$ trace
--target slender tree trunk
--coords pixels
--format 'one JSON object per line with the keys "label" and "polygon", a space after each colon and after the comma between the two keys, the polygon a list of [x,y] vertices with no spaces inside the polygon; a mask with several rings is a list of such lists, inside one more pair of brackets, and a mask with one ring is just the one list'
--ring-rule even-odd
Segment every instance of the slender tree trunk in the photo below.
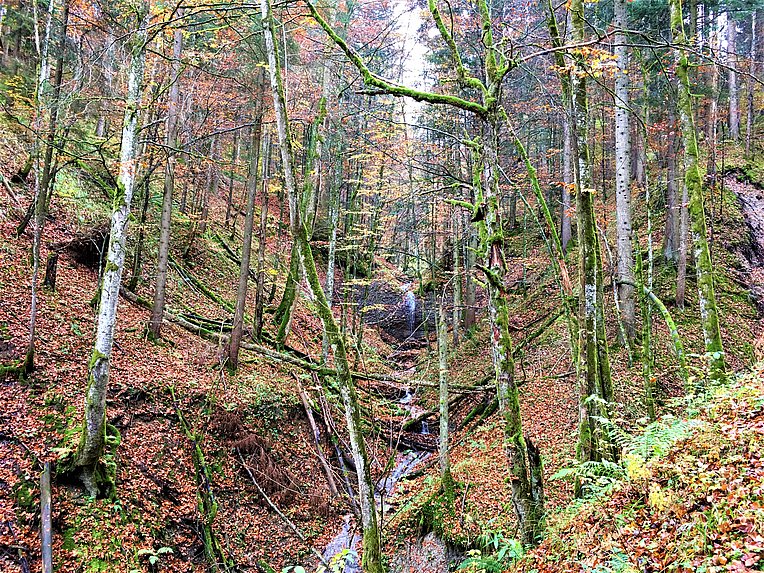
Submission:
{"label": "slender tree trunk", "polygon": [[259,341],[262,339],[263,317],[265,298],[264,286],[265,282],[265,258],[267,239],[267,223],[269,200],[268,182],[270,178],[271,138],[270,131],[263,134],[262,177],[261,215],[258,236],[258,250],[257,283],[255,305],[255,320],[254,329],[255,339]]}
{"label": "slender tree trunk", "polygon": [[315,305],[331,346],[337,371],[337,380],[344,407],[353,458],[356,467],[363,534],[363,546],[362,569],[369,573],[382,573],[384,569],[381,558],[381,537],[367,452],[361,428],[361,413],[353,379],[351,375],[345,344],[319,280],[306,228],[302,221],[294,173],[293,158],[285,100],[275,46],[275,28],[268,0],[261,0],[261,14],[269,65],[272,91],[286,189],[289,197],[290,215],[290,226],[308,285],[315,299]]}
{"label": "slender tree trunk", "polygon": [[678,80],[678,108],[685,151],[685,183],[689,200],[689,217],[698,286],[699,301],[706,352],[710,363],[710,378],[718,382],[726,377],[724,354],[715,295],[714,270],[708,242],[704,201],[703,185],[698,164],[698,151],[697,134],[694,122],[687,50],[691,49],[684,32],[682,17],[681,0],[670,0],[671,24],[675,47],[674,54],[677,64],[676,72]]}
{"label": "slender tree trunk", "polygon": [[740,121],[739,98],[739,92],[737,76],[737,67],[738,63],[736,50],[737,36],[737,23],[730,12],[727,12],[727,73],[729,96],[729,112],[728,110],[729,133],[732,140],[737,142],[740,137]]}
{"label": "slender tree trunk", "polygon": [[156,283],[152,311],[149,326],[149,332],[155,338],[160,338],[162,321],[166,299],[166,287],[169,256],[175,173],[175,153],[174,149],[177,143],[177,135],[181,58],[183,43],[183,34],[181,29],[177,28],[174,33],[173,50],[173,59],[171,65],[171,84],[168,101],[168,111],[165,141],[168,155],[165,169],[164,188],[160,227]]}
{"label": "slender tree trunk", "polygon": [[633,282],[633,268],[630,177],[630,131],[629,108],[629,64],[627,42],[627,35],[622,31],[628,28],[627,9],[627,0],[615,0],[614,8],[615,44],[615,52],[617,60],[617,69],[615,83],[615,137],[616,159],[616,208],[618,288],[619,305],[626,335],[632,341],[634,337],[636,320],[635,311],[634,289],[629,283]]}
{"label": "slender tree trunk", "polygon": [[125,257],[126,228],[128,223],[137,163],[136,143],[146,50],[149,4],[144,0],[137,7],[139,23],[136,32],[131,38],[127,93],[120,156],[120,171],[118,185],[114,198],[108,254],[103,274],[95,344],[93,353],[88,366],[88,380],[85,399],[84,420],[80,442],[75,458],[75,464],[82,472],[83,483],[91,495],[95,496],[103,484],[112,491],[114,480],[113,469],[103,471],[98,467],[106,439],[106,397],[109,378],[110,360],[114,337],[120,286]]}
{"label": "slender tree trunk", "polygon": [[[468,223],[465,223],[465,231],[467,235],[465,239],[464,263],[465,273],[465,306],[463,314],[463,321],[465,330],[469,331],[473,328],[476,322],[476,284],[474,279],[475,265],[475,255],[477,247],[477,236]],[[465,212],[465,219],[470,217]]]}
{"label": "slender tree trunk", "polygon": [[574,185],[574,180],[572,166],[572,152],[571,139],[572,135],[570,118],[567,108],[562,115],[563,123],[562,173],[563,177],[561,218],[561,239],[563,250],[567,252],[567,247],[571,237],[571,189]]}
{"label": "slender tree trunk", "polygon": [[449,401],[447,347],[447,325],[445,313],[441,298],[437,308],[437,332],[439,375],[439,460],[441,480],[441,487],[448,500],[452,503],[454,494],[454,483],[451,473],[449,455]]}
{"label": "slender tree trunk", "polygon": [[689,199],[686,185],[683,178],[681,185],[682,193],[680,205],[680,224],[678,254],[677,273],[676,303],[679,308],[683,309],[685,305],[687,266],[689,234],[689,208],[688,210]]}
{"label": "slender tree trunk", "polygon": [[234,133],[231,155],[231,165],[229,173],[229,179],[227,203],[226,209],[225,226],[228,227],[230,222],[231,217],[235,170],[238,159],[239,145],[239,134],[237,130]]}
{"label": "slender tree trunk", "polygon": [[452,237],[453,243],[452,249],[453,263],[453,308],[452,315],[453,343],[454,347],[458,347],[460,336],[459,331],[461,326],[460,321],[462,302],[462,278],[460,268],[461,264],[460,257],[460,243],[463,236],[459,229],[460,217],[456,207],[451,212]]}
{"label": "slender tree trunk", "polygon": [[260,156],[259,150],[261,145],[262,113],[258,108],[255,119],[255,127],[252,132],[249,178],[247,185],[247,199],[246,214],[244,223],[242,251],[236,304],[233,324],[229,342],[228,356],[230,368],[238,369],[238,362],[239,350],[242,337],[250,267],[251,246],[254,223],[255,199],[258,186],[258,172]]}
{"label": "slender tree trunk", "polygon": [[750,54],[749,58],[750,64],[749,71],[750,75],[747,81],[747,93],[746,134],[745,148],[747,157],[752,158],[752,144],[755,134],[755,101],[756,83],[754,79],[758,77],[759,72],[761,68],[760,64],[757,60],[759,53],[758,47],[761,42],[761,33],[764,32],[764,10],[758,9],[752,15]]}
{"label": "slender tree trunk", "polygon": [[[336,252],[340,210],[340,188],[342,180],[342,159],[340,158],[336,167],[337,173],[333,180],[330,184],[328,192],[328,201],[330,232],[328,251],[327,269],[325,289],[325,295],[331,307],[333,304],[336,261]],[[329,354],[329,341],[328,336],[324,333],[322,345],[322,362],[327,363]]]}
{"label": "slender tree trunk", "polygon": [[[29,337],[29,341],[25,358],[22,368],[27,375],[33,371],[36,339],[37,300],[37,285],[39,277],[42,237],[45,220],[47,214],[46,205],[46,197],[47,181],[43,170],[41,182],[39,155],[39,143],[35,141],[33,155],[36,164],[34,184],[35,193],[34,200],[30,214],[34,213],[33,261]],[[34,126],[37,133],[41,133],[47,99],[47,87],[50,70],[48,59],[48,54],[51,37],[52,22],[55,9],[55,0],[49,1],[44,41],[41,47],[40,59],[35,96],[35,115]],[[23,223],[17,230],[17,237],[22,234],[29,219],[26,219],[27,223]],[[50,149],[52,155],[52,145],[53,141],[49,139],[46,149],[46,158]],[[63,66],[62,56],[59,60],[59,70]],[[62,38],[65,42],[65,26]],[[59,91],[60,89],[60,75],[56,73],[59,78]],[[57,101],[53,106],[58,107]],[[55,130],[54,123],[51,128]]]}
{"label": "slender tree trunk", "polygon": [[672,100],[668,104],[668,136],[666,160],[667,171],[666,192],[666,216],[664,234],[664,259],[675,262],[678,260],[679,242],[680,212],[681,207],[677,191],[677,176],[676,172],[678,147],[678,139],[676,135],[676,117],[674,104]]}

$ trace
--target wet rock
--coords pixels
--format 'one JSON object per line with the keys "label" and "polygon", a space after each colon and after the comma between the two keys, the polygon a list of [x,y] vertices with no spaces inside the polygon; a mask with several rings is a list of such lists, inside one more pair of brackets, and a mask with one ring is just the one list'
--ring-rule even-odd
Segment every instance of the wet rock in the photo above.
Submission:
{"label": "wet rock", "polygon": [[415,542],[410,542],[400,547],[396,554],[392,557],[389,569],[390,573],[447,573],[457,567],[464,560],[464,554],[450,547],[441,539],[435,533],[431,532]]}

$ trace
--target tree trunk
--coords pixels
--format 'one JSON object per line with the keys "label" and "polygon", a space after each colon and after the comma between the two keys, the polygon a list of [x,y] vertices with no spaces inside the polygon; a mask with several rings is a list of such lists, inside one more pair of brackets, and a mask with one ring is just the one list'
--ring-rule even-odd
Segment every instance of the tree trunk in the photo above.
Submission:
{"label": "tree trunk", "polygon": [[82,433],[74,464],[82,473],[83,482],[91,496],[95,496],[104,485],[111,494],[114,486],[114,462],[105,465],[105,470],[99,469],[99,463],[106,441],[106,397],[109,378],[110,360],[114,337],[121,278],[124,265],[126,234],[135,179],[135,170],[138,160],[136,156],[136,142],[146,50],[149,4],[144,0],[136,7],[139,22],[136,32],[131,38],[127,93],[120,154],[120,169],[118,185],[114,198],[108,254],[103,274],[95,344],[93,353],[88,366],[88,376]]}
{"label": "tree trunk", "polygon": [[228,357],[230,368],[238,369],[239,350],[242,337],[250,266],[251,246],[254,223],[255,199],[258,186],[258,172],[260,155],[259,151],[261,143],[262,113],[258,108],[255,119],[255,127],[252,131],[249,177],[247,184],[247,197],[246,214],[244,223],[242,251],[236,304],[233,324],[229,342]]}
{"label": "tree trunk", "polygon": [[449,401],[447,347],[447,325],[441,297],[437,307],[437,342],[438,346],[439,382],[439,460],[441,480],[441,487],[450,503],[453,501],[454,491],[454,483],[451,473],[449,455]]}
{"label": "tree trunk", "polygon": [[680,223],[677,270],[676,304],[679,308],[684,309],[685,303],[686,283],[689,235],[689,212],[688,208],[689,200],[687,188],[683,178],[681,182],[682,193],[680,205]]}
{"label": "tree trunk", "polygon": [[235,170],[238,159],[239,145],[239,134],[237,130],[234,132],[231,156],[231,165],[229,173],[229,178],[228,193],[226,209],[225,226],[228,227],[230,222],[231,217]]}
{"label": "tree trunk", "polygon": [[740,139],[740,126],[739,93],[737,75],[737,67],[738,63],[736,50],[737,30],[737,23],[732,16],[732,12],[727,12],[727,73],[729,96],[729,112],[728,110],[729,134],[731,139],[736,142]]}
{"label": "tree trunk", "polygon": [[[35,140],[33,155],[36,163],[34,186],[35,191],[33,204],[34,222],[33,255],[33,269],[32,273],[29,341],[22,369],[27,375],[33,371],[36,339],[37,299],[37,286],[39,275],[42,235],[47,212],[46,207],[46,179],[44,173],[41,181],[39,158],[39,143]],[[35,96],[35,103],[36,111],[34,125],[35,132],[40,133],[47,99],[46,88],[48,83],[50,70],[48,60],[52,21],[55,10],[55,0],[49,0],[46,29],[39,67]],[[46,150],[46,158],[49,150],[52,155],[52,142],[50,138]],[[17,230],[17,237],[24,233],[24,228],[20,226]],[[63,64],[63,53],[59,59],[59,71]],[[62,46],[65,39],[65,27],[62,37]],[[60,70],[57,74],[60,91]],[[55,131],[55,123],[51,128]],[[51,113],[51,123],[54,121]],[[68,15],[68,2],[66,11]]]}
{"label": "tree trunk", "polygon": [[[166,300],[166,287],[169,256],[175,173],[175,148],[177,141],[178,109],[179,101],[179,87],[181,67],[181,58],[183,43],[183,31],[178,27],[174,32],[173,51],[173,59],[171,65],[171,84],[168,101],[168,111],[165,143],[168,150],[167,161],[165,171],[163,199],[160,226],[156,283],[152,310],[149,327],[150,334],[155,338],[159,338],[161,334],[162,319]],[[184,188],[184,200],[185,204],[185,186]],[[181,11],[178,16],[183,16]]]}
{"label": "tree trunk", "polygon": [[706,353],[710,364],[710,378],[718,383],[726,377],[724,355],[715,296],[714,271],[708,242],[704,203],[703,185],[698,164],[698,151],[697,134],[693,116],[691,88],[689,77],[689,63],[687,52],[691,48],[684,33],[682,17],[681,0],[670,0],[671,24],[674,43],[674,55],[677,62],[676,72],[678,80],[678,108],[685,151],[685,183],[689,201],[689,217],[698,286],[699,301]]}
{"label": "tree trunk", "polygon": [[677,193],[677,176],[676,172],[678,147],[678,138],[676,134],[676,118],[674,102],[669,100],[668,107],[668,136],[666,160],[667,173],[666,190],[666,216],[664,234],[664,258],[668,261],[677,262],[679,249],[679,234],[681,205]]}
{"label": "tree trunk", "polygon": [[265,282],[265,257],[267,238],[267,223],[269,200],[268,180],[270,176],[271,142],[270,132],[263,133],[262,176],[261,216],[258,237],[258,248],[257,281],[255,304],[254,338],[259,341],[262,339],[263,315],[265,300],[264,286]]}
{"label": "tree trunk", "polygon": [[[463,318],[464,328],[467,332],[472,329],[476,323],[476,284],[474,279],[475,265],[475,255],[477,247],[477,236],[468,223],[465,223],[465,230],[466,236],[464,242],[465,296]],[[464,216],[468,221],[469,216],[466,212]]]}
{"label": "tree trunk", "polygon": [[627,283],[633,282],[633,266],[630,179],[629,163],[630,159],[629,81],[629,66],[627,42],[627,36],[623,31],[628,28],[627,9],[627,0],[614,0],[615,51],[617,62],[617,69],[615,83],[615,137],[616,159],[616,218],[618,286],[618,296],[622,319],[628,340],[633,340],[635,332],[635,311],[634,288]]}
{"label": "tree trunk", "polygon": [[[611,443],[609,429],[610,407],[613,397],[604,315],[604,285],[600,245],[597,231],[590,157],[588,145],[588,103],[586,77],[586,64],[582,56],[574,54],[574,70],[571,83],[572,95],[574,144],[577,161],[576,201],[577,205],[580,278],[579,311],[579,369],[580,388],[579,399],[580,421],[577,454],[580,461],[617,460],[619,450]],[[571,7],[574,41],[585,42],[584,0],[574,0]],[[580,483],[576,491],[580,495]]]}
{"label": "tree trunk", "polygon": [[563,249],[566,253],[568,244],[571,238],[571,189],[574,185],[574,180],[572,167],[571,122],[567,109],[562,116],[563,126],[562,176],[563,174],[562,198],[561,221],[561,240]]}
{"label": "tree trunk", "polygon": [[461,264],[460,257],[460,243],[463,238],[463,234],[459,230],[460,215],[455,207],[451,214],[452,235],[453,277],[453,307],[452,316],[453,344],[455,348],[459,346],[461,321],[460,321],[462,302],[462,278],[460,268]]}
{"label": "tree trunk", "polygon": [[315,306],[329,340],[337,370],[337,380],[344,407],[353,458],[356,467],[363,534],[363,546],[362,569],[369,573],[382,573],[384,569],[381,558],[381,539],[369,463],[361,427],[361,412],[351,374],[344,341],[319,281],[306,228],[302,221],[294,173],[293,158],[286,107],[275,45],[275,28],[268,0],[261,0],[261,13],[270,73],[271,86],[284,174],[284,180],[289,199],[290,213],[290,227],[306,280],[315,300]]}

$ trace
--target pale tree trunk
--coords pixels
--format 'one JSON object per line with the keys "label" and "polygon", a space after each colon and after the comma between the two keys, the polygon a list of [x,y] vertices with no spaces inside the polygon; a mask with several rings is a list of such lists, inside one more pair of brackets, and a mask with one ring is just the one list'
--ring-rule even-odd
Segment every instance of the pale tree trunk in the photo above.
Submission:
{"label": "pale tree trunk", "polygon": [[254,224],[255,198],[258,186],[258,172],[260,156],[262,121],[262,113],[258,108],[255,119],[255,127],[252,132],[249,178],[247,184],[247,196],[246,213],[243,230],[243,239],[240,269],[234,318],[229,342],[228,359],[230,367],[234,369],[238,369],[240,343],[242,338],[250,267],[251,246]]}
{"label": "pale tree trunk", "polygon": [[572,168],[571,123],[567,110],[562,114],[563,128],[562,172],[563,179],[561,219],[561,240],[563,251],[567,251],[567,247],[571,237],[571,189],[574,183]]}
{"label": "pale tree trunk", "polygon": [[[610,404],[613,399],[612,384],[604,319],[604,284],[601,255],[595,216],[595,201],[588,144],[588,104],[586,79],[587,73],[586,64],[582,56],[574,55],[575,68],[571,81],[575,154],[577,158],[576,196],[578,225],[580,280],[579,309],[579,374],[580,388],[579,399],[580,421],[577,454],[581,461],[617,460],[618,450],[611,441],[609,432]],[[574,41],[583,42],[586,38],[583,0],[574,0],[571,7]],[[577,484],[577,494],[581,484]]]}
{"label": "pale tree trunk", "polygon": [[710,378],[717,382],[726,378],[724,354],[715,295],[714,270],[708,240],[704,204],[703,186],[698,163],[698,146],[692,106],[692,92],[689,77],[689,62],[686,50],[691,48],[684,32],[682,17],[681,0],[670,0],[671,24],[674,43],[674,55],[677,63],[676,72],[678,80],[678,108],[685,151],[685,183],[689,200],[689,220],[696,270],[702,330],[704,335],[705,348],[710,367]]}
{"label": "pale tree trunk", "polygon": [[676,157],[678,152],[678,139],[676,135],[676,118],[674,100],[668,102],[668,134],[666,164],[667,172],[666,179],[666,215],[664,235],[664,258],[668,261],[676,262],[678,258],[678,252],[680,217],[680,202],[677,193]]}
{"label": "pale tree trunk", "polygon": [[749,71],[750,75],[747,81],[747,102],[746,125],[746,137],[745,148],[747,157],[752,157],[752,143],[755,133],[755,97],[756,83],[754,79],[759,77],[761,66],[757,59],[759,55],[759,51],[758,47],[761,41],[761,33],[764,32],[764,10],[760,9],[752,13],[750,56],[749,54],[750,67]]}
{"label": "pale tree trunk", "polygon": [[738,64],[736,51],[737,31],[737,23],[729,11],[727,14],[727,73],[729,96],[729,112],[728,110],[729,135],[733,141],[738,141],[740,137],[740,125],[739,94],[737,74],[737,66]]}
{"label": "pale tree trunk", "polygon": [[459,213],[455,207],[451,214],[453,249],[452,248],[453,263],[453,308],[452,315],[453,343],[454,347],[458,347],[460,336],[459,331],[461,326],[460,321],[462,301],[462,278],[460,270],[460,240],[463,236],[459,228],[460,218]]}
{"label": "pale tree trunk", "polygon": [[676,303],[679,308],[683,309],[685,305],[686,282],[688,253],[689,229],[689,208],[688,210],[689,199],[686,185],[683,178],[680,183],[682,191],[680,206],[680,224],[678,250],[677,273]]}
{"label": "pale tree trunk", "polygon": [[[706,138],[709,143],[708,157],[707,162],[707,175],[712,176],[715,185],[716,177],[716,151],[718,135],[718,108],[720,75],[718,63],[714,62],[711,65],[710,92],[709,105],[706,129]],[[709,42],[712,51],[719,51],[721,44],[719,37],[717,19],[716,17],[711,17]]]}
{"label": "pale tree trunk", "polygon": [[[183,31],[178,27],[174,32],[173,51],[173,58],[170,71],[171,85],[168,100],[168,110],[165,143],[167,150],[167,160],[165,168],[164,187],[162,209],[160,221],[160,230],[156,282],[153,304],[149,327],[150,334],[155,338],[160,338],[162,321],[166,299],[166,287],[169,256],[175,173],[175,147],[177,143],[179,96],[179,88],[183,39]],[[181,8],[178,16],[182,16]]]}
{"label": "pale tree trunk", "polygon": [[117,306],[125,255],[126,231],[128,222],[138,160],[136,156],[136,144],[145,60],[149,8],[145,0],[136,7],[139,14],[138,28],[131,37],[127,92],[120,155],[120,173],[113,205],[109,246],[102,282],[95,345],[88,367],[88,380],[85,399],[84,420],[81,437],[75,459],[75,465],[82,473],[83,484],[94,497],[102,486],[111,491],[114,486],[113,464],[106,464],[105,470],[98,466],[106,442],[106,399],[109,377],[110,361],[117,315]]}
{"label": "pale tree trunk", "polygon": [[384,569],[381,558],[381,532],[379,526],[369,462],[361,426],[361,412],[349,365],[345,343],[319,281],[306,227],[301,220],[301,214],[294,172],[293,155],[285,100],[275,46],[275,28],[268,0],[261,0],[261,14],[270,73],[270,79],[284,175],[285,188],[288,194],[290,211],[290,227],[301,261],[301,267],[315,301],[315,306],[328,337],[337,371],[337,382],[343,403],[353,459],[356,467],[363,536],[362,569],[369,573],[382,573]]}
{"label": "pale tree trunk", "polygon": [[465,237],[464,261],[465,279],[465,290],[463,320],[464,328],[467,332],[472,329],[476,322],[476,284],[474,279],[475,263],[475,254],[477,247],[477,236],[468,223],[469,217],[468,212],[464,214],[466,220],[464,226],[467,237]]}
{"label": "pale tree trunk", "polygon": [[617,60],[617,67],[615,83],[615,129],[616,175],[616,233],[619,304],[623,323],[628,339],[633,340],[635,332],[635,305],[634,288],[630,285],[634,281],[633,266],[630,179],[630,131],[629,108],[629,64],[627,43],[627,35],[622,31],[628,28],[627,9],[627,0],[615,0],[614,8],[615,44],[615,53]]}
{"label": "pale tree trunk", "polygon": [[447,325],[442,299],[438,303],[437,329],[439,388],[439,460],[441,480],[441,487],[449,502],[453,502],[454,490],[454,482],[451,474],[449,454],[449,401],[447,347]]}

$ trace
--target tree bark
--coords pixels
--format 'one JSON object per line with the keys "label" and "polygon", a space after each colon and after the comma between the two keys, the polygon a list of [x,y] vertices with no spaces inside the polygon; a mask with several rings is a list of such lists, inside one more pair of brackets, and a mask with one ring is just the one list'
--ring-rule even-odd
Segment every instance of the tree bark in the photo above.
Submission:
{"label": "tree bark", "polygon": [[252,132],[249,179],[247,185],[247,202],[243,233],[243,239],[241,261],[234,319],[228,349],[228,360],[231,368],[237,369],[239,360],[239,350],[243,332],[244,317],[247,294],[250,265],[251,247],[254,223],[255,199],[259,181],[258,174],[260,155],[262,124],[262,112],[259,108],[255,113],[255,126]]}
{"label": "tree bark", "polygon": [[689,77],[689,63],[687,52],[691,48],[684,32],[681,4],[681,0],[670,0],[671,27],[675,46],[673,50],[677,64],[676,71],[678,82],[678,108],[685,151],[685,185],[689,200],[688,209],[696,271],[701,319],[706,352],[710,367],[710,378],[718,383],[726,377],[724,354],[715,295],[714,270],[708,242],[703,187],[698,162],[699,151],[692,107],[692,92]]}
{"label": "tree bark", "polygon": [[[578,225],[580,291],[579,298],[579,378],[580,384],[579,399],[580,421],[577,454],[580,461],[617,460],[619,450],[611,443],[609,429],[610,407],[613,397],[604,315],[604,284],[600,246],[595,215],[594,194],[588,140],[588,122],[587,69],[583,56],[577,54],[573,57],[575,69],[571,77],[574,140],[576,163],[576,196]],[[573,0],[571,7],[574,42],[585,42],[584,0]],[[577,493],[580,494],[580,484],[576,484]]]}
{"label": "tree bark", "polygon": [[438,450],[441,481],[441,487],[449,502],[453,502],[454,490],[454,482],[451,474],[449,454],[449,399],[448,376],[447,345],[447,326],[445,313],[441,298],[437,308],[437,334],[439,374],[439,446]]}
{"label": "tree bark", "polygon": [[92,356],[88,365],[88,376],[82,433],[75,459],[75,466],[81,470],[84,485],[92,496],[96,496],[103,485],[111,492],[114,486],[113,468],[100,471],[98,465],[106,442],[106,398],[120,286],[125,257],[126,230],[128,222],[137,166],[136,141],[145,60],[149,9],[147,0],[143,0],[136,8],[139,22],[135,33],[131,38],[127,93],[123,125],[118,186],[114,199],[108,255],[103,274],[95,344]]}
{"label": "tree bark", "polygon": [[[183,41],[183,31],[178,27],[174,32],[173,51],[173,59],[171,65],[171,84],[168,100],[168,111],[165,141],[168,153],[165,171],[163,199],[160,223],[160,234],[158,252],[157,272],[153,306],[149,326],[149,331],[154,338],[159,338],[161,334],[162,317],[166,300],[166,287],[169,256],[174,187],[175,173],[175,147],[177,140],[178,110],[179,102],[179,87]],[[181,11],[178,16],[183,16]]]}
{"label": "tree bark", "polygon": [[616,159],[616,245],[618,278],[620,282],[618,289],[619,302],[624,329],[629,340],[633,340],[635,333],[635,310],[634,289],[624,281],[632,282],[633,278],[633,267],[630,178],[630,146],[629,93],[629,64],[626,29],[628,28],[627,9],[627,0],[615,0],[614,6],[615,46],[615,53],[617,60],[617,67],[615,83],[615,137]]}
{"label": "tree bark", "polygon": [[729,97],[729,108],[728,112],[729,132],[730,138],[737,143],[740,137],[740,125],[739,92],[737,74],[737,67],[738,63],[736,50],[737,36],[737,23],[734,19],[731,12],[727,12],[727,73]]}
{"label": "tree bark", "polygon": [[329,340],[337,370],[337,380],[344,407],[350,442],[358,479],[358,495],[360,504],[363,535],[363,546],[362,569],[369,573],[382,573],[384,569],[381,558],[381,539],[369,462],[361,426],[361,412],[349,365],[345,344],[319,280],[308,236],[308,231],[302,220],[294,172],[293,155],[285,100],[275,46],[275,28],[269,0],[261,0],[261,14],[269,65],[271,86],[285,182],[290,208],[290,227],[304,274],[315,301],[315,306]]}

